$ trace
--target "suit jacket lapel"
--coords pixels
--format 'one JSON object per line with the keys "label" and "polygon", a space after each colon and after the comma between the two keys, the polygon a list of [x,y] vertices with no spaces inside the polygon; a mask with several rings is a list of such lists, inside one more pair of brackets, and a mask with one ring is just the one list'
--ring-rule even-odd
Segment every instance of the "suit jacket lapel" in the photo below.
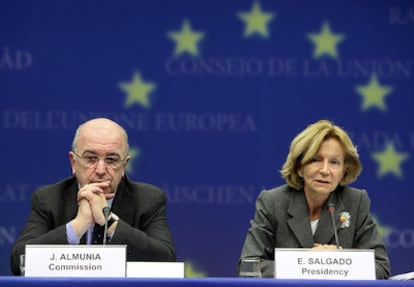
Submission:
{"label": "suit jacket lapel", "polygon": [[134,214],[133,210],[131,209],[136,208],[134,204],[127,203],[132,199],[132,195],[131,190],[129,187],[128,179],[125,178],[119,183],[114,200],[112,204],[111,210],[119,216],[119,217],[128,222],[133,222],[133,218],[128,218],[128,214],[130,216]]}
{"label": "suit jacket lapel", "polygon": [[77,201],[78,184],[76,180],[65,190],[64,197],[64,219],[66,222],[72,219],[76,216],[78,208]]}
{"label": "suit jacket lapel", "polygon": [[313,238],[309,218],[307,205],[305,196],[303,190],[301,191],[296,191],[292,192],[291,202],[288,208],[288,213],[291,217],[287,222],[294,235],[300,243],[301,247],[306,248],[311,248],[313,245]]}
{"label": "suit jacket lapel", "polygon": [[[67,222],[75,217],[77,213],[78,209],[77,198],[77,194],[79,189],[78,182],[74,180],[71,186],[65,191],[64,198],[64,218],[65,222]],[[85,233],[80,240],[81,245],[82,244],[86,244],[86,234],[88,233]]]}
{"label": "suit jacket lapel", "polygon": [[[335,243],[334,235],[334,228],[332,222],[331,215],[328,210],[327,205],[323,208],[316,232],[314,238],[315,238],[315,242],[323,244],[328,244]],[[333,191],[327,201],[335,204],[334,219],[337,232],[340,226],[339,215],[345,208],[341,200],[339,199],[337,191]]]}

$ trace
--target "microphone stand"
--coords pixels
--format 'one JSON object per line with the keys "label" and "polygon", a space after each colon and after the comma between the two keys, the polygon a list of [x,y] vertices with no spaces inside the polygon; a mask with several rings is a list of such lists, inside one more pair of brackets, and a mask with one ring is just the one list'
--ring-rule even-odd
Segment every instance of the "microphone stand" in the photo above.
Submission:
{"label": "microphone stand", "polygon": [[103,212],[105,219],[104,227],[103,240],[103,245],[106,245],[107,241],[107,236],[108,222],[108,218],[110,213],[110,209],[109,207],[105,207],[103,208]]}
{"label": "microphone stand", "polygon": [[334,215],[335,209],[336,211],[335,204],[333,203],[328,203],[328,210],[331,216],[331,219],[333,227],[335,239],[337,249],[340,249],[339,241],[336,227]]}

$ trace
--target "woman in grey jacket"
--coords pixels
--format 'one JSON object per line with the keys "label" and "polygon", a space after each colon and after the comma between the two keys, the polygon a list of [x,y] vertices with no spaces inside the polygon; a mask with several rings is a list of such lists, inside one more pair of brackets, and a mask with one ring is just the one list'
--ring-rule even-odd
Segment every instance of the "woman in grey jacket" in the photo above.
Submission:
{"label": "woman in grey jacket", "polygon": [[344,130],[327,120],[321,120],[309,126],[295,137],[291,144],[289,153],[281,171],[282,176],[288,184],[272,189],[262,191],[257,198],[255,215],[247,234],[241,253],[241,258],[252,257],[261,257],[261,269],[263,277],[274,277],[274,248],[300,248],[333,249],[337,248],[330,215],[327,209],[328,203],[336,206],[335,216],[338,239],[341,248],[374,249],[375,255],[376,275],[377,279],[387,279],[390,275],[389,261],[385,246],[370,212],[370,200],[365,190],[346,186],[356,180],[362,169],[357,151],[350,138]]}

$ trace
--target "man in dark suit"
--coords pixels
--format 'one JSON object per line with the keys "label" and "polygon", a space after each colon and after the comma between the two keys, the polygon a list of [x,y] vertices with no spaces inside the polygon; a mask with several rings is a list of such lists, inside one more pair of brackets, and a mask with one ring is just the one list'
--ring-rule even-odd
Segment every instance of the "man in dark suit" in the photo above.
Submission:
{"label": "man in dark suit", "polygon": [[128,154],[129,148],[127,132],[116,123],[108,119],[102,118],[97,118],[80,125],[76,132],[69,155],[73,176],[54,184],[42,187],[35,192],[32,197],[32,209],[27,223],[13,247],[11,255],[11,269],[14,275],[20,275],[19,265],[20,255],[25,253],[25,244],[100,244],[102,240],[102,228],[100,228],[100,238],[96,243],[93,228],[105,225],[104,208],[109,207],[110,211],[108,219],[107,240],[108,244],[127,244],[127,261],[176,261],[175,249],[168,226],[166,214],[167,197],[163,191],[153,185],[131,181],[125,175],[125,170],[130,158]]}

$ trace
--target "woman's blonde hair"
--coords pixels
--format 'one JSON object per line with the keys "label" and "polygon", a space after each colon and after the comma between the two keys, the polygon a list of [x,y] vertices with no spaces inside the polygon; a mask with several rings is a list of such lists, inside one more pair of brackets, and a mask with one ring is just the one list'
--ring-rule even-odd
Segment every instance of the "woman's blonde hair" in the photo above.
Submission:
{"label": "woman's blonde hair", "polygon": [[341,144],[345,152],[345,174],[339,184],[342,185],[346,185],[356,180],[362,170],[362,166],[358,154],[357,150],[347,133],[341,128],[337,126],[332,122],[327,120],[319,120],[309,126],[295,137],[291,143],[288,156],[280,172],[287,184],[297,189],[303,189],[303,180],[299,175],[298,171],[303,165],[307,163],[315,156],[323,142],[328,139],[333,138],[337,139]]}

